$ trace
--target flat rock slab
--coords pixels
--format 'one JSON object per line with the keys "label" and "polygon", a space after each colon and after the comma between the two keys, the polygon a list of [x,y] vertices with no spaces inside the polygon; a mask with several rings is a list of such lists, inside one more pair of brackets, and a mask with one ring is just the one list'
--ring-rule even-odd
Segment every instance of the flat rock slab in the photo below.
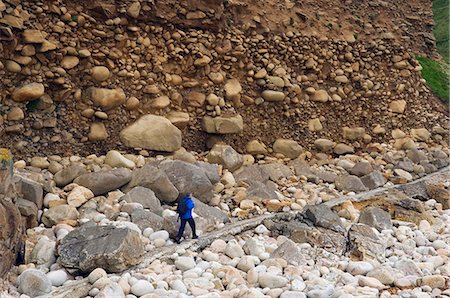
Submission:
{"label": "flat rock slab", "polygon": [[109,171],[100,171],[82,175],[76,178],[74,182],[87,188],[91,190],[95,195],[99,195],[104,194],[110,191],[120,188],[131,180],[132,174],[130,170],[125,168],[120,168]]}
{"label": "flat rock slab", "polygon": [[109,272],[121,272],[130,267],[139,263],[142,259],[144,252],[143,244],[138,233],[129,229],[110,226],[83,226],[72,231],[63,239],[58,247],[59,261],[64,267],[78,269],[87,273],[97,268],[102,268]]}

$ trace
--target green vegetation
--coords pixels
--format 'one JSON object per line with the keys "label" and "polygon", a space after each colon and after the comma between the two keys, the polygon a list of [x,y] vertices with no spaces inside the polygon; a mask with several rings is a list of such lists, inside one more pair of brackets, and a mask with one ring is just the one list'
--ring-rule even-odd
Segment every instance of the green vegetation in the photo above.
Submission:
{"label": "green vegetation", "polygon": [[449,0],[433,0],[433,14],[435,25],[433,32],[436,39],[436,48],[443,58],[443,61],[436,61],[419,55],[418,60],[423,68],[422,75],[434,93],[444,101],[449,101],[449,86],[450,82],[449,77]]}
{"label": "green vegetation", "polygon": [[449,78],[448,65],[445,63],[433,60],[419,55],[418,60],[423,68],[422,71],[422,76],[427,82],[430,87],[437,96],[444,100],[449,101]]}
{"label": "green vegetation", "polygon": [[449,0],[433,0],[433,14],[435,25],[433,32],[436,39],[436,46],[439,52],[446,62],[449,63]]}

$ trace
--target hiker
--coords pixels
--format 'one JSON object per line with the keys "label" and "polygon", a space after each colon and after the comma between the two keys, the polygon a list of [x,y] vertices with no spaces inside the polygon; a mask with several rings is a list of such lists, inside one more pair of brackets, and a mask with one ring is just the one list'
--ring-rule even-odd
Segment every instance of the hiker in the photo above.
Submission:
{"label": "hiker", "polygon": [[192,215],[192,210],[194,207],[194,203],[192,199],[192,193],[189,193],[181,199],[178,203],[177,210],[178,216],[179,214],[178,219],[181,219],[181,223],[176,239],[175,239],[177,243],[180,243],[181,238],[183,235],[186,224],[186,222],[188,222],[191,228],[192,232],[192,237],[193,239],[197,239],[196,231],[195,222]]}

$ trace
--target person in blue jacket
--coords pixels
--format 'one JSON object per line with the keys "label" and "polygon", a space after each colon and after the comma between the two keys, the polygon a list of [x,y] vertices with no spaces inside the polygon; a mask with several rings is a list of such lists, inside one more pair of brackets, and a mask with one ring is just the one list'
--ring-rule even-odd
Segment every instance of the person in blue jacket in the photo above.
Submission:
{"label": "person in blue jacket", "polygon": [[192,199],[192,195],[193,194],[189,193],[186,195],[178,202],[177,211],[179,215],[178,219],[181,219],[181,223],[176,239],[175,239],[177,243],[180,243],[180,241],[183,235],[186,224],[186,222],[188,222],[190,226],[192,231],[193,239],[197,239],[196,231],[195,222],[192,215],[192,211],[195,207],[194,203]]}

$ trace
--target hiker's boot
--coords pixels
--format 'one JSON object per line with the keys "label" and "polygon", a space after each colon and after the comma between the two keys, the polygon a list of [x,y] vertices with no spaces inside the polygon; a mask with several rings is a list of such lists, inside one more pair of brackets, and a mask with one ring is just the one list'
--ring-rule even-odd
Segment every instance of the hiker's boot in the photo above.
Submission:
{"label": "hiker's boot", "polygon": [[195,235],[191,238],[194,239],[198,239],[198,237],[199,236]]}
{"label": "hiker's boot", "polygon": [[180,238],[176,238],[175,241],[178,245],[179,244],[181,243],[181,239]]}

